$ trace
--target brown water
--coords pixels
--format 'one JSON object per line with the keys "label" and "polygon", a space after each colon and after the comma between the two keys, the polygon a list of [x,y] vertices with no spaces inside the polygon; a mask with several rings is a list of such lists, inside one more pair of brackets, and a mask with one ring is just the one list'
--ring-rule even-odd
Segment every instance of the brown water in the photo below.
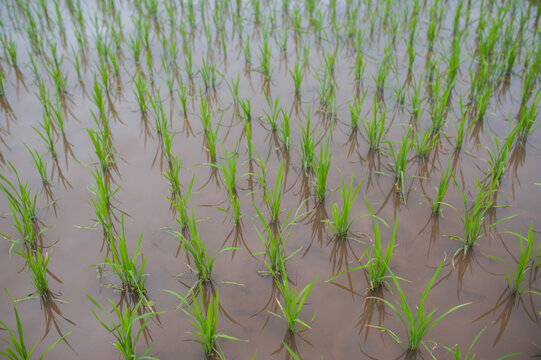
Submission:
{"label": "brown water", "polygon": [[[234,31],[230,14],[226,15],[227,53],[222,52],[219,44],[208,49],[197,5],[197,28],[193,33],[194,69],[198,68],[207,50],[226,80],[240,75],[240,96],[252,100],[253,142],[262,157],[268,156],[268,179],[274,180],[282,159],[286,159],[282,218],[313,193],[311,179],[303,174],[299,149],[300,129],[310,108],[314,132],[332,139],[332,165],[328,180],[329,193],[325,205],[317,206],[313,198],[305,202],[305,211],[313,211],[295,225],[286,246],[288,253],[301,249],[288,263],[289,278],[301,288],[318,277],[300,319],[307,320],[317,313],[311,328],[291,337],[285,322],[268,313],[279,310],[275,299],[281,297],[271,277],[262,276],[263,257],[249,255],[265,250],[254,228],[262,229],[253,206],[266,210],[257,176],[259,162],[249,159],[243,120],[236,115],[227,83],[219,77],[216,91],[211,93],[213,111],[224,113],[219,135],[225,151],[232,151],[239,140],[239,174],[246,174],[238,184],[243,216],[240,227],[235,227],[227,215],[215,208],[227,206],[228,194],[220,175],[209,167],[199,115],[198,90],[194,90],[187,120],[183,119],[176,94],[170,99],[159,57],[161,49],[156,28],[151,29],[154,89],[160,93],[173,129],[177,131],[172,152],[182,160],[181,182],[185,187],[195,175],[194,192],[189,202],[200,222],[199,233],[214,254],[227,245],[242,248],[216,256],[213,287],[220,296],[219,330],[244,341],[219,341],[228,359],[274,359],[289,358],[281,342],[295,349],[302,359],[386,359],[406,357],[405,351],[388,336],[367,325],[385,326],[404,338],[405,333],[396,315],[365,291],[368,277],[361,271],[352,272],[326,284],[325,280],[341,271],[360,265],[358,260],[371,241],[372,228],[368,217],[363,217],[351,227],[356,240],[336,241],[324,221],[331,213],[331,203],[340,203],[340,181],[354,175],[354,185],[364,182],[352,210],[352,217],[367,215],[365,198],[379,217],[392,224],[398,216],[397,246],[391,261],[392,272],[407,280],[402,285],[411,306],[415,306],[439,262],[447,261],[428,299],[428,306],[438,308],[437,315],[458,304],[472,302],[444,319],[425,337],[437,358],[451,358],[441,345],[467,347],[483,327],[487,327],[474,348],[482,360],[521,351],[521,358],[538,357],[540,296],[526,291],[520,298],[512,295],[505,282],[506,266],[490,256],[501,257],[514,266],[520,243],[510,232],[526,233],[531,220],[537,230],[541,191],[539,166],[541,138],[539,130],[529,137],[525,149],[514,148],[498,192],[501,207],[493,211],[491,221],[520,214],[485,233],[469,257],[451,259],[461,244],[445,235],[464,235],[460,217],[451,207],[445,207],[439,220],[431,216],[429,199],[448,161],[453,166],[458,182],[471,199],[475,191],[474,180],[483,178],[488,169],[486,148],[494,134],[503,140],[507,133],[509,112],[514,119],[520,108],[522,53],[507,89],[496,88],[483,127],[474,127],[460,154],[454,154],[454,121],[459,115],[458,106],[452,105],[442,140],[423,163],[411,153],[406,172],[407,205],[395,191],[390,154],[369,153],[363,130],[351,135],[348,106],[358,90],[367,94],[362,113],[370,120],[373,116],[374,79],[389,33],[378,17],[373,34],[369,36],[369,14],[364,1],[358,24],[366,33],[366,69],[360,86],[353,82],[354,51],[349,39],[340,38],[335,71],[338,111],[333,122],[319,110],[318,83],[313,75],[324,62],[322,53],[334,50],[336,39],[318,41],[305,19],[303,38],[312,45],[299,102],[294,101],[294,88],[288,70],[293,68],[298,40],[290,28],[287,54],[283,54],[272,39],[272,81],[267,85],[272,97],[280,96],[280,106],[292,111],[291,151],[285,152],[277,135],[259,119],[267,109],[261,73],[253,69],[246,74],[242,42]],[[44,350],[62,334],[72,333],[48,355],[49,359],[117,358],[111,337],[93,316],[87,293],[108,309],[106,297],[119,304],[127,299],[110,284],[118,282],[112,275],[98,278],[96,265],[102,262],[107,250],[99,229],[83,229],[94,224],[95,215],[87,197],[93,180],[85,165],[95,161],[86,128],[93,128],[91,93],[97,55],[90,33],[93,14],[103,17],[93,4],[83,4],[90,44],[83,79],[79,82],[65,46],[57,39],[59,53],[66,54],[63,69],[68,72],[66,138],[56,136],[57,162],[49,160],[54,206],[44,207],[50,202],[23,143],[44,153],[44,146],[34,129],[41,120],[41,108],[28,57],[30,46],[25,34],[15,28],[3,10],[4,31],[13,29],[19,52],[21,79],[6,61],[1,63],[7,95],[2,110],[1,173],[13,178],[6,162],[11,162],[39,195],[39,221],[50,229],[43,234],[43,243],[50,256],[50,289],[62,300],[45,305],[35,298],[17,303],[28,343],[42,338],[37,350]],[[121,48],[125,57],[121,66],[120,91],[113,90],[110,99],[117,114],[111,122],[118,169],[113,179],[121,187],[113,203],[126,214],[125,224],[131,252],[143,231],[142,253],[147,257],[147,292],[161,314],[150,322],[140,349],[156,344],[152,354],[161,359],[202,359],[204,354],[189,332],[194,330],[187,316],[176,308],[179,301],[163,289],[185,294],[197,278],[188,270],[186,254],[168,231],[177,227],[167,199],[169,192],[161,164],[165,161],[151,115],[145,123],[133,95],[134,62],[125,40]],[[396,41],[397,76],[391,71],[384,94],[389,140],[400,139],[410,121],[410,113],[393,99],[395,87],[407,78],[407,53],[403,40]],[[0,283],[17,299],[32,293],[32,285],[21,258],[9,254],[10,242],[0,241]],[[480,2],[473,0],[471,23],[451,104],[458,104],[458,96],[469,94],[469,79]],[[425,76],[425,36],[431,0],[421,12],[414,68],[415,77]],[[245,34],[250,34],[254,68],[258,65],[257,50],[262,43],[261,26],[253,24],[252,8],[247,2],[244,12]],[[455,2],[450,0],[443,19],[436,53],[446,56],[450,41]],[[8,236],[17,237],[4,196],[0,204],[0,231]],[[130,17],[137,13],[131,2],[119,4],[126,39],[134,32]],[[0,297],[0,319],[14,326],[10,302],[4,293]],[[464,212],[458,190],[452,184],[444,201]],[[68,10],[62,2],[68,44],[76,45]],[[538,269],[528,271],[526,290],[538,290]],[[383,289],[376,295],[392,302],[399,298],[393,287]],[[431,123],[426,99],[420,123],[426,128]],[[178,66],[185,80],[184,57],[179,44]],[[337,19],[345,18],[346,5],[339,3]],[[401,15],[408,4],[394,4],[392,9]],[[529,38],[535,31],[533,17],[527,26]],[[58,29],[44,32],[50,40],[58,36]],[[283,17],[278,16],[278,28],[270,33],[275,40]],[[199,75],[194,76],[194,89],[203,84]],[[384,240],[391,236],[391,229],[383,229]],[[407,90],[406,105],[412,93],[411,85]],[[169,24],[158,34],[169,34]],[[273,8],[264,3],[265,15]],[[426,349],[418,356],[429,359]],[[142,55],[142,70],[148,72]],[[444,59],[439,71],[446,72]],[[48,80],[52,95],[55,86]]]}

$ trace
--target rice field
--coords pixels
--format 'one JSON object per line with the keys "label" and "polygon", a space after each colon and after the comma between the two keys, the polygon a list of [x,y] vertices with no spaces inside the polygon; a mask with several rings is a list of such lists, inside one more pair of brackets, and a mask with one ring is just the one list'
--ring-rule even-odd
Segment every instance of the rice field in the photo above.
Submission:
{"label": "rice field", "polygon": [[0,286],[0,357],[11,359],[412,359],[523,359],[541,356],[541,305],[539,219],[541,192],[541,134],[539,118],[541,95],[541,2],[532,0],[324,0],[141,0],[0,0]]}

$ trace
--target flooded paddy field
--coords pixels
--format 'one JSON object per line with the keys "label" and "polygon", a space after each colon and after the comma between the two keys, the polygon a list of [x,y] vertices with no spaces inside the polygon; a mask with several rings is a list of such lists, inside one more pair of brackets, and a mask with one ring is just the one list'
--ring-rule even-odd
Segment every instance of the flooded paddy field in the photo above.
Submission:
{"label": "flooded paddy field", "polygon": [[[221,0],[138,1],[0,0],[0,235],[0,321],[18,337],[16,309],[28,349],[38,340],[34,353],[47,359],[133,358],[186,359],[452,359],[457,348],[483,360],[512,355],[522,359],[540,356],[540,260],[541,160],[540,101],[541,40],[539,3],[534,1],[462,0],[229,1]],[[118,341],[124,328],[132,344]],[[0,329],[0,336],[11,344],[9,332]]]}

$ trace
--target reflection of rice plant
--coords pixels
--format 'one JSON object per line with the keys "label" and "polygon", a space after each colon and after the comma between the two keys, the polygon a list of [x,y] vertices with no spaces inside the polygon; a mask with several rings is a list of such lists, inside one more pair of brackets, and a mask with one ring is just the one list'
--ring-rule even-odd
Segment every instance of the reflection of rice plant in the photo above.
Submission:
{"label": "reflection of rice plant", "polygon": [[399,278],[395,275],[389,269],[396,288],[400,296],[400,300],[396,301],[396,305],[384,299],[377,298],[391,308],[392,312],[396,314],[406,331],[408,337],[407,342],[402,340],[396,333],[386,328],[379,326],[373,326],[388,334],[399,344],[404,347],[409,351],[416,351],[420,345],[424,344],[423,340],[430,330],[440,322],[445,317],[456,310],[469,304],[467,303],[455,306],[438,317],[434,319],[436,309],[432,309],[430,312],[426,313],[425,303],[429,293],[433,286],[436,279],[444,264],[444,260],[437,268],[424,291],[419,303],[415,308],[411,307],[408,303],[404,293],[399,283]]}
{"label": "reflection of rice plant", "polygon": [[[89,299],[106,318],[107,320],[101,320],[94,309],[92,309],[94,316],[106,330],[114,336],[116,341],[113,344],[125,360],[137,360],[141,359],[158,360],[155,358],[147,355],[156,345],[152,346],[140,354],[136,353],[140,336],[144,332],[151,317],[157,314],[156,312],[145,312],[139,315],[141,309],[142,299],[132,308],[126,306],[123,308],[116,305],[111,299],[107,298],[108,302],[112,305],[117,321],[110,316],[110,312],[104,310],[102,306],[97,303],[97,301],[87,294],[86,295]],[[134,335],[135,327],[140,324],[139,329]]]}
{"label": "reflection of rice plant", "polygon": [[[28,350],[24,338],[22,323],[15,305],[15,302],[7,290],[6,291],[12,304],[16,322],[16,330],[11,329],[6,323],[0,320],[0,325],[9,333],[9,339],[0,338],[6,345],[5,350],[0,351],[0,355],[8,359],[15,360],[30,360],[38,342],[37,340]],[[47,349],[39,358],[41,360],[45,357],[45,355],[53,349],[61,341],[72,332],[66,334],[57,340],[50,346]]]}
{"label": "reflection of rice plant", "polygon": [[347,188],[342,178],[341,197],[342,195],[342,209],[338,204],[334,203],[332,205],[332,219],[327,221],[334,235],[338,238],[346,238],[348,234],[349,230],[352,225],[358,218],[350,220],[350,214],[353,203],[362,184],[362,180],[357,187],[353,188],[353,174],[352,174],[349,185]]}

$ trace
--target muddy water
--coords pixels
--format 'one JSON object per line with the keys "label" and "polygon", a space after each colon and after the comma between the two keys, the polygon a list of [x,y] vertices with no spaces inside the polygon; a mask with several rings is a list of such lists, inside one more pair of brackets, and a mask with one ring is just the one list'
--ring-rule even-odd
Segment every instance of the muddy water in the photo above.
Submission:
{"label": "muddy water", "polygon": [[[370,153],[364,132],[350,133],[348,106],[356,93],[367,93],[362,115],[369,120],[373,117],[374,78],[390,34],[379,19],[369,36],[370,16],[359,18],[359,26],[366,31],[366,67],[362,83],[355,85],[353,73],[354,55],[351,40],[341,37],[336,57],[337,111],[333,120],[319,109],[317,71],[324,63],[323,53],[335,50],[335,37],[319,41],[305,20],[303,39],[312,46],[299,100],[288,71],[293,68],[300,42],[291,29],[285,55],[272,40],[272,81],[266,85],[257,69],[257,50],[262,43],[262,26],[254,25],[251,6],[245,5],[245,34],[251,34],[253,65],[247,72],[243,56],[243,41],[234,31],[230,15],[226,15],[226,54],[217,45],[210,48],[213,61],[226,80],[240,75],[239,95],[252,101],[253,143],[263,158],[268,157],[267,177],[272,183],[283,159],[286,176],[281,218],[299,206],[308,213],[292,228],[286,252],[301,251],[287,263],[290,281],[301,287],[318,277],[300,319],[307,321],[317,314],[311,328],[293,336],[288,333],[286,323],[269,313],[280,311],[275,300],[281,297],[271,278],[262,274],[264,257],[251,255],[265,250],[254,228],[262,229],[253,206],[266,210],[257,176],[260,164],[248,156],[244,123],[236,113],[227,83],[219,77],[216,91],[209,94],[216,124],[223,111],[219,152],[234,150],[238,141],[239,174],[244,174],[238,186],[243,216],[239,228],[218,207],[227,207],[228,194],[220,174],[205,164],[209,161],[199,116],[201,76],[195,75],[187,120],[183,119],[179,99],[168,91],[159,57],[161,48],[155,28],[151,32],[153,59],[153,94],[160,93],[173,130],[177,131],[172,152],[182,160],[181,183],[186,187],[194,175],[194,192],[189,202],[199,220],[200,236],[214,254],[227,245],[241,248],[216,256],[213,289],[220,294],[220,330],[243,341],[219,341],[228,359],[275,359],[288,358],[283,341],[305,359],[400,358],[406,356],[401,346],[372,326],[384,326],[404,338],[405,333],[396,315],[372,295],[393,302],[399,298],[393,286],[374,294],[366,293],[367,275],[358,270],[326,283],[331,276],[360,264],[358,260],[371,242],[372,227],[367,217],[362,217],[351,227],[354,240],[336,241],[326,223],[334,202],[340,204],[340,181],[354,175],[354,186],[363,182],[351,216],[367,215],[366,199],[378,216],[390,224],[398,217],[397,246],[391,261],[392,272],[407,280],[401,284],[411,305],[415,307],[436,267],[445,259],[446,263],[428,299],[428,306],[438,308],[438,315],[458,304],[472,303],[447,317],[427,335],[427,345],[438,358],[450,358],[442,345],[467,348],[478,332],[486,327],[475,348],[480,358],[492,359],[513,352],[522,352],[521,359],[538,355],[540,296],[527,292],[517,298],[506,288],[506,266],[491,257],[501,257],[514,266],[520,248],[516,237],[508,232],[526,233],[531,220],[537,230],[541,194],[539,164],[541,139],[539,130],[529,137],[525,149],[514,148],[500,186],[498,208],[491,212],[491,221],[519,214],[483,235],[471,256],[451,260],[461,244],[447,235],[464,235],[459,213],[464,211],[455,184],[450,186],[442,216],[437,220],[430,215],[430,199],[448,162],[452,165],[458,182],[471,200],[475,191],[474,180],[483,178],[489,167],[485,160],[492,136],[506,137],[510,111],[513,117],[519,112],[522,68],[519,64],[506,90],[496,89],[483,126],[474,126],[460,155],[454,152],[454,120],[459,116],[458,97],[469,93],[469,72],[476,41],[474,32],[480,4],[472,0],[471,30],[464,44],[464,58],[453,94],[445,135],[425,161],[419,161],[412,152],[406,169],[406,204],[395,191],[389,152]],[[15,29],[22,75],[21,81],[8,63],[2,62],[7,96],[2,115],[1,173],[13,180],[7,161],[12,163],[38,194],[40,223],[49,228],[43,235],[43,246],[50,256],[50,288],[59,300],[45,304],[34,298],[17,303],[28,342],[41,339],[37,350],[44,350],[62,334],[72,333],[48,355],[53,359],[117,358],[112,339],[93,316],[87,293],[108,309],[107,297],[118,305],[131,299],[114,288],[118,282],[112,274],[97,275],[108,249],[97,226],[93,229],[95,215],[88,199],[93,178],[84,164],[93,164],[93,147],[85,129],[96,127],[90,112],[96,109],[90,99],[98,59],[88,25],[87,63],[80,83],[65,47],[59,41],[58,50],[66,54],[63,67],[68,74],[66,137],[56,136],[57,161],[49,160],[48,171],[54,183],[45,191],[23,143],[45,154],[44,145],[34,130],[42,119],[27,51],[30,47],[25,34]],[[122,43],[121,90],[111,90],[110,107],[117,114],[110,120],[118,166],[112,180],[121,188],[113,201],[118,210],[125,213],[125,227],[131,250],[143,232],[142,252],[147,258],[147,291],[160,315],[150,322],[139,349],[157,344],[151,353],[161,359],[203,359],[202,351],[189,332],[194,330],[185,314],[176,309],[179,301],[164,288],[184,295],[196,279],[186,264],[190,261],[168,229],[177,229],[170,207],[168,185],[163,175],[165,160],[151,114],[144,120],[133,95],[135,66],[126,42]],[[319,206],[313,198],[312,179],[301,168],[299,141],[308,111],[316,137],[332,139],[332,164],[328,182],[329,192],[325,204]],[[396,42],[397,72],[391,71],[384,93],[389,140],[398,141],[411,121],[407,106],[413,88],[408,85],[405,109],[394,98],[396,88],[407,80],[407,51],[402,40]],[[0,283],[17,299],[32,293],[32,284],[19,257],[9,254],[10,242],[1,241]],[[263,90],[267,89],[292,116],[291,150],[285,151],[279,138],[260,118],[268,111]],[[427,47],[424,43],[427,23],[420,24],[414,66],[415,77],[425,76]],[[199,26],[193,34],[194,69],[199,67],[208,50],[204,33]],[[0,229],[6,236],[17,238],[6,199],[0,202]],[[136,11],[132,4],[123,3],[120,10],[126,38],[134,31],[130,18]],[[12,308],[5,293],[0,296],[0,319],[13,326]],[[453,17],[447,14],[439,32],[445,46],[449,46]],[[537,290],[538,270],[528,272],[526,290]],[[425,130],[431,121],[425,99],[420,124]],[[67,43],[76,46],[71,23],[66,20]],[[89,20],[98,12],[95,4],[85,5]],[[178,67],[185,80],[183,53],[179,50]],[[338,19],[347,12],[346,4],[338,4]],[[391,236],[391,229],[383,229],[384,240]],[[5,14],[6,29],[14,28]],[[169,24],[159,34],[169,34]],[[48,81],[49,91],[54,95],[54,86]],[[421,13],[427,19],[429,5]],[[527,25],[533,35],[533,20]],[[419,356],[430,358],[425,349]],[[439,71],[446,72],[443,59]],[[284,19],[278,15],[278,29]]]}

